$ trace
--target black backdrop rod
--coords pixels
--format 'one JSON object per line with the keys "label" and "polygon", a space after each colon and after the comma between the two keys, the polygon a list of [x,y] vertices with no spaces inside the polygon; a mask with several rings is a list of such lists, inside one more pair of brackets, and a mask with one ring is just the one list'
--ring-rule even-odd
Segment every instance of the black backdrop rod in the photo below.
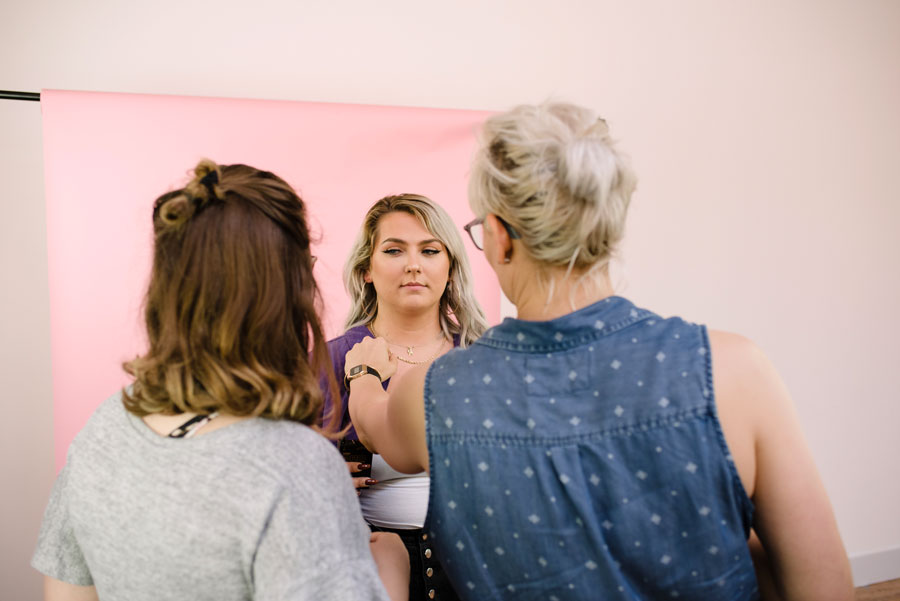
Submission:
{"label": "black backdrop rod", "polygon": [[27,101],[40,101],[40,93],[25,92],[0,90],[0,99],[24,100]]}

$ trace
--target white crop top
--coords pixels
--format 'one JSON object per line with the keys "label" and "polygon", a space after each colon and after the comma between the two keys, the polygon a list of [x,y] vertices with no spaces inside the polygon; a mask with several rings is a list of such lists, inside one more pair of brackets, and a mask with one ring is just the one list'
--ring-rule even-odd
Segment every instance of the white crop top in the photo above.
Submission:
{"label": "white crop top", "polygon": [[430,480],[426,472],[415,474],[404,474],[391,468],[379,454],[373,454],[371,477],[379,483],[362,490],[359,499],[363,516],[368,523],[380,527],[398,529],[414,529],[423,527],[427,511]]}

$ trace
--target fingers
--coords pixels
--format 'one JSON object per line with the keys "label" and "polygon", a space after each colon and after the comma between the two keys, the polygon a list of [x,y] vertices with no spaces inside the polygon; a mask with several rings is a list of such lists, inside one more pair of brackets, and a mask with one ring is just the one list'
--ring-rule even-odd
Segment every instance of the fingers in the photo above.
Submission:
{"label": "fingers", "polygon": [[[377,484],[378,481],[368,476],[363,476],[359,477],[352,477],[353,484],[359,497],[361,490],[367,489],[370,486]],[[353,461],[349,461],[345,463],[350,474],[355,474],[371,469],[371,464]]]}
{"label": "fingers", "polygon": [[354,461],[345,462],[348,469],[351,474],[358,473],[367,470],[371,469],[371,464],[358,462]]}
{"label": "fingers", "polygon": [[374,479],[367,477],[352,477],[353,483],[357,496],[361,495],[362,490],[365,490],[374,485],[378,483],[378,481]]}
{"label": "fingers", "polygon": [[356,477],[352,478],[355,488],[360,489],[365,489],[369,487],[378,483],[378,481],[369,477]]}
{"label": "fingers", "polygon": [[387,377],[393,376],[396,372],[399,364],[399,360],[396,355],[388,351],[388,355],[390,368],[388,371],[389,375]]}

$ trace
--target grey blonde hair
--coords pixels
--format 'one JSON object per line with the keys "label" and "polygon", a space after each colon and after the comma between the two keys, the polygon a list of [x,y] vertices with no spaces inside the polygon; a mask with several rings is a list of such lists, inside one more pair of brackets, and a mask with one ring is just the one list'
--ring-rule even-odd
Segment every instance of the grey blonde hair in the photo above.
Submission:
{"label": "grey blonde hair", "polygon": [[588,277],[605,269],[623,236],[627,209],[637,181],[626,157],[618,151],[609,135],[606,122],[589,109],[566,103],[545,103],[537,106],[524,105],[487,119],[482,131],[480,147],[474,159],[469,184],[469,203],[476,215],[495,214],[509,223],[519,234],[527,251],[541,267],[567,266],[566,276],[574,269]]}
{"label": "grey blonde hair", "polygon": [[346,329],[367,324],[374,320],[377,314],[377,296],[373,284],[365,282],[365,274],[370,268],[370,262],[377,240],[379,223],[382,217],[393,212],[404,212],[416,217],[430,233],[436,237],[446,248],[450,260],[449,285],[440,299],[439,310],[440,325],[445,336],[459,335],[460,345],[465,347],[483,334],[487,327],[485,315],[473,292],[473,284],[468,259],[458,229],[446,211],[427,197],[415,194],[402,194],[385,197],[376,202],[368,211],[344,268],[344,285],[351,299],[351,307],[346,322]]}

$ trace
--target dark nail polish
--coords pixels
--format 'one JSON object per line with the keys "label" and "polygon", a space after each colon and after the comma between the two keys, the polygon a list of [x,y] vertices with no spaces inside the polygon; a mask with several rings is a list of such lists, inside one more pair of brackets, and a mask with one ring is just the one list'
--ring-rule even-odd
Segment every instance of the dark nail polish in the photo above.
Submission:
{"label": "dark nail polish", "polygon": [[376,480],[371,478],[367,478],[365,481],[365,485],[368,486],[373,485],[378,483],[378,481]]}
{"label": "dark nail polish", "polygon": [[358,471],[363,471],[371,468],[371,465],[366,463],[359,463],[357,467]]}

